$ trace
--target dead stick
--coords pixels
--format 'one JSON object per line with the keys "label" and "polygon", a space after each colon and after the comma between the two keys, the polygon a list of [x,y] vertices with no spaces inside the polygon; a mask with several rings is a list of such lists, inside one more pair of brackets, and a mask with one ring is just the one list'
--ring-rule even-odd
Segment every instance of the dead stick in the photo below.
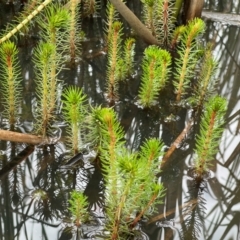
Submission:
{"label": "dead stick", "polygon": [[43,144],[41,143],[46,142],[46,140],[41,137],[29,134],[21,133],[5,130],[0,129],[0,140],[2,140],[16,142],[26,143],[34,145]]}
{"label": "dead stick", "polygon": [[162,167],[166,162],[175,150],[181,143],[182,141],[185,137],[191,128],[193,122],[191,119],[186,126],[180,134],[172,144],[164,156],[162,160],[161,167],[162,169]]}
{"label": "dead stick", "polygon": [[159,45],[158,41],[157,40],[151,33],[147,28],[136,16],[121,0],[110,0],[110,1],[113,5],[124,18],[139,36],[147,42],[147,43],[152,44]]}

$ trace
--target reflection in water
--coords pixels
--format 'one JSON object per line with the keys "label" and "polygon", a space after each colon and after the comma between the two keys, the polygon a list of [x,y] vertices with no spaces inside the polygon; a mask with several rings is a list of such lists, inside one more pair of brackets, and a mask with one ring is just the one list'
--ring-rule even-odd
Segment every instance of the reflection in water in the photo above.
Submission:
{"label": "reflection in water", "polygon": [[240,5],[239,1],[231,0],[217,0],[219,1],[213,0],[206,0],[205,3],[205,8],[212,11],[224,12],[228,13],[232,13],[239,14],[240,12]]}
{"label": "reflection in water", "polygon": [[[0,177],[0,227],[0,239],[62,239],[75,239],[81,235],[84,240],[101,233],[103,222],[104,184],[98,161],[94,166],[86,159],[83,166],[72,168],[61,168],[61,156],[65,154],[66,150],[63,142],[45,147],[39,147],[20,164],[16,165],[10,165],[24,151],[25,147],[0,141],[2,151]],[[239,133],[240,125],[240,113],[236,116],[226,123],[219,150],[215,163],[212,167],[215,176],[196,186],[188,174],[188,170],[191,166],[193,141],[190,134],[173,154],[159,177],[167,189],[163,204],[159,205],[156,216],[140,224],[142,234],[140,239],[184,239],[188,240],[197,239],[211,240],[240,239],[238,230],[240,215],[239,207],[240,197],[240,169],[239,165],[240,155]],[[134,77],[120,84],[121,97],[119,101],[114,107],[124,128],[129,149],[133,150],[137,149],[147,137],[155,137],[163,139],[167,148],[178,135],[184,127],[186,114],[185,110],[178,112],[168,104],[170,95],[167,91],[161,94],[160,105],[150,111],[139,108],[135,97],[139,87],[140,63],[143,46],[139,42],[136,57],[136,71]],[[85,20],[84,29],[87,38],[83,45],[83,58],[75,69],[62,71],[60,78],[72,85],[76,85],[83,88],[92,105],[108,105],[104,98],[105,83],[106,57],[102,51],[103,46],[102,23],[101,18],[94,18],[90,20]],[[217,92],[228,99],[228,107],[227,118],[235,114],[240,108],[239,94],[240,63],[239,54],[240,46],[239,41],[240,29],[214,22],[209,22],[204,38],[214,44],[214,53],[219,63]],[[72,227],[68,209],[69,192],[73,189],[82,190],[90,202],[89,209],[92,215],[91,222],[83,226],[82,232]],[[28,58],[24,65],[23,74],[27,78],[24,84],[24,102],[22,119],[27,119],[21,126],[22,129],[31,129],[29,122],[32,118],[35,98],[33,94],[34,88],[32,68]],[[206,7],[212,10],[225,10],[229,12],[240,12],[240,4],[235,1],[210,1],[206,1]],[[135,12],[140,12],[139,5],[131,5]],[[2,10],[0,6],[0,16],[4,16]],[[27,56],[22,52],[22,58]],[[227,9],[230,5],[231,10]]]}

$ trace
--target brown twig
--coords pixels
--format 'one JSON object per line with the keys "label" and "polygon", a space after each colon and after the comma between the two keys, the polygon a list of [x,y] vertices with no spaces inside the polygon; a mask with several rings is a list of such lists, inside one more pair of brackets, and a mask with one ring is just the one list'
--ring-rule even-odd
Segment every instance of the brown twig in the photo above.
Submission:
{"label": "brown twig", "polygon": [[190,130],[193,123],[193,120],[190,120],[187,124],[183,130],[175,140],[170,147],[164,156],[162,160],[161,167],[162,168],[163,166],[167,161],[172,154],[175,150],[181,143],[182,141],[188,133]]}
{"label": "brown twig", "polygon": [[0,129],[0,140],[2,140],[14,142],[29,143],[27,144],[37,145],[45,143],[43,142],[48,142],[48,140],[47,139],[43,139],[42,137],[29,134],[24,133],[20,133],[12,131],[4,130]]}
{"label": "brown twig", "polygon": [[133,29],[143,40],[149,44],[159,45],[159,43],[157,40],[151,33],[147,28],[136,16],[121,0],[110,0],[110,1],[113,5],[128,23]]}

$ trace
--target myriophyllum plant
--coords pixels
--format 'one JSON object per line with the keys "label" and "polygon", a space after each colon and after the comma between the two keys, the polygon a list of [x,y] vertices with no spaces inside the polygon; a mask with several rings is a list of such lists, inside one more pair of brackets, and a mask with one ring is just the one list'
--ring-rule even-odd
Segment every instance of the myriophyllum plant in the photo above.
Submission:
{"label": "myriophyllum plant", "polygon": [[155,5],[156,0],[140,0],[142,1],[144,5],[143,6],[143,10],[144,22],[147,27],[148,28],[149,28],[153,36],[156,36],[156,27],[154,23],[154,10],[156,6]]}
{"label": "myriophyllum plant", "polygon": [[72,219],[73,217],[73,222],[76,227],[79,227],[89,219],[88,206],[87,197],[82,194],[84,193],[74,190],[73,190],[70,195],[69,204],[69,208],[68,208],[71,213]]}
{"label": "myriophyllum plant", "polygon": [[35,128],[36,132],[44,137],[46,137],[48,134],[47,130],[54,116],[52,110],[51,100],[50,96],[51,92],[51,67],[55,58],[56,46],[50,43],[43,43],[43,42],[38,45],[34,51],[34,61],[35,65],[36,83],[37,102],[36,119],[36,124]]}
{"label": "myriophyllum plant", "polygon": [[166,0],[141,0],[143,3],[143,9],[144,21],[145,25],[149,28],[152,33],[152,35],[156,37],[161,45],[165,47],[167,47],[173,31],[174,23],[174,18],[173,9],[174,9],[172,1]]}
{"label": "myriophyllum plant", "polygon": [[150,107],[155,104],[160,91],[165,85],[170,70],[169,67],[171,63],[171,57],[169,53],[165,50],[161,49],[156,46],[151,46],[147,48],[146,48],[144,52],[144,55],[142,65],[143,72],[141,82],[141,84],[138,96],[140,101],[140,104],[144,107]]}
{"label": "myriophyllum plant", "polygon": [[107,19],[105,23],[106,25],[105,29],[106,39],[106,45],[108,45],[109,44],[111,40],[110,40],[113,28],[113,24],[116,20],[117,22],[118,17],[118,13],[112,3],[108,0],[106,10]]}
{"label": "myriophyllum plant", "polygon": [[158,40],[164,47],[168,47],[173,32],[175,20],[174,13],[174,8],[173,1],[169,0],[154,0],[156,1],[155,16],[156,14],[155,21],[155,25],[157,30],[156,34],[157,32],[156,36]]}
{"label": "myriophyllum plant", "polygon": [[39,21],[39,24],[41,28],[41,34],[45,42],[48,42],[55,46],[55,50],[52,54],[53,61],[51,66],[49,66],[50,70],[50,79],[51,77],[50,86],[50,110],[52,111],[56,110],[57,92],[57,88],[58,82],[57,76],[62,66],[64,60],[62,52],[66,51],[66,40],[68,36],[68,30],[70,18],[70,15],[67,9],[61,7],[57,4],[51,4],[46,10]]}
{"label": "myriophyllum plant", "polygon": [[200,64],[201,69],[199,77],[198,77],[196,86],[193,95],[190,99],[190,103],[191,102],[196,106],[201,107],[208,99],[212,93],[214,89],[215,80],[214,77],[217,67],[217,62],[214,58],[212,54],[212,52],[211,45],[208,45],[204,53],[203,59],[201,65]]}
{"label": "myriophyllum plant", "polygon": [[185,33],[185,27],[187,26],[182,25],[180,26],[175,28],[173,32],[170,44],[170,47],[171,49],[175,49],[178,44],[182,38],[184,31]]}
{"label": "myriophyllum plant", "polygon": [[3,102],[5,109],[4,114],[6,118],[8,118],[9,123],[12,128],[16,122],[18,113],[21,101],[21,85],[19,77],[20,77],[20,72],[18,64],[18,51],[16,46],[13,42],[7,41],[0,45],[0,54],[1,68],[0,75],[1,79],[0,83],[1,89],[1,94],[3,97]]}
{"label": "myriophyllum plant", "polygon": [[203,115],[200,122],[200,131],[196,138],[196,147],[195,151],[196,155],[195,164],[195,169],[198,179],[202,179],[204,174],[209,168],[213,159],[214,155],[217,154],[219,141],[223,131],[224,116],[226,112],[226,103],[227,103],[225,99],[219,96],[215,96],[210,98],[205,107]]}
{"label": "myriophyllum plant", "polygon": [[154,205],[159,202],[163,194],[163,188],[162,184],[157,183],[156,174],[158,172],[159,158],[164,154],[161,150],[163,145],[158,139],[148,139],[141,148],[139,152],[131,152],[123,145],[125,144],[123,130],[117,119],[117,117],[113,109],[107,108],[98,108],[93,111],[92,118],[92,124],[95,125],[95,131],[93,135],[97,134],[98,139],[100,159],[102,164],[103,174],[106,186],[106,197],[105,201],[106,211],[106,229],[109,233],[106,237],[113,240],[119,239],[123,239],[125,233],[131,232],[132,227],[136,225],[143,216],[148,216],[150,208],[154,208]]}
{"label": "myriophyllum plant", "polygon": [[122,38],[121,40],[122,32],[122,23],[118,21],[117,21],[113,23],[110,38],[108,50],[108,54],[107,73],[107,93],[108,97],[110,100],[114,100],[118,98],[118,80],[116,74],[117,76],[117,69],[119,69],[119,66],[118,66],[121,55],[120,51],[121,49],[121,44]]}
{"label": "myriophyllum plant", "polygon": [[177,49],[178,57],[175,62],[176,68],[174,75],[175,79],[173,83],[175,88],[176,96],[176,101],[179,102],[186,93],[189,88],[190,81],[193,77],[195,72],[194,71],[196,63],[199,59],[198,48],[198,44],[196,39],[200,34],[204,32],[205,28],[205,24],[204,21],[198,18],[196,18],[191,21],[186,26],[182,35],[182,40]]}
{"label": "myriophyllum plant", "polygon": [[92,15],[100,8],[99,4],[100,3],[95,0],[82,0],[83,6],[83,11],[82,11],[84,16],[83,17],[89,16]]}
{"label": "myriophyllum plant", "polygon": [[127,38],[124,43],[122,56],[118,61],[116,72],[116,77],[117,81],[120,81],[124,80],[129,76],[130,76],[133,70],[134,62],[134,58],[135,52],[134,47],[135,49],[135,39],[131,38]]}
{"label": "myriophyllum plant", "polygon": [[83,143],[81,133],[83,122],[85,118],[86,112],[86,105],[85,107],[86,99],[86,95],[84,95],[81,89],[76,87],[69,87],[64,91],[62,95],[63,97],[63,114],[64,118],[68,124],[67,131],[68,135],[67,139],[67,143],[71,150],[72,150],[73,154],[77,154],[81,149],[83,147]]}
{"label": "myriophyllum plant", "polygon": [[73,66],[75,65],[76,55],[79,50],[80,44],[80,34],[81,29],[79,21],[80,7],[80,1],[78,0],[72,0],[68,3],[70,3],[70,7],[69,9],[70,15],[69,28],[70,26],[69,33],[69,48],[70,60],[71,66]]}

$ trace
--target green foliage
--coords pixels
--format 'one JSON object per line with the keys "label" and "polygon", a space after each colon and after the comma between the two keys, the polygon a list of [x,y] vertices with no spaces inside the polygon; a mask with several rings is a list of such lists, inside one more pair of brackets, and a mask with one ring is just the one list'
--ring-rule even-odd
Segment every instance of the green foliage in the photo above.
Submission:
{"label": "green foliage", "polygon": [[127,38],[125,41],[124,45],[123,54],[123,59],[125,66],[126,71],[126,75],[122,78],[124,79],[127,76],[131,74],[133,69],[134,60],[135,50],[134,52],[135,44],[135,39],[133,38]]}
{"label": "green foliage", "polygon": [[154,10],[156,6],[155,5],[156,0],[141,0],[144,4],[143,12],[143,16],[145,25],[149,28],[153,36],[156,36],[156,26],[154,24]]}
{"label": "green foliage", "polygon": [[156,15],[155,19],[154,19],[157,31],[155,32],[157,33],[156,35],[158,40],[162,45],[166,47],[169,45],[173,30],[175,21],[174,12],[174,8],[173,1],[165,0],[156,0],[155,16]]}
{"label": "green foliage", "polygon": [[200,67],[200,75],[197,82],[194,93],[193,94],[190,98],[190,101],[193,105],[202,106],[204,102],[206,102],[210,96],[213,92],[214,88],[214,82],[215,84],[214,78],[213,78],[217,68],[217,63],[212,54],[212,50],[210,45],[208,45],[204,53],[203,59],[201,64]]}
{"label": "green foliage", "polygon": [[70,193],[69,206],[69,210],[71,213],[73,220],[74,224],[78,227],[79,227],[85,222],[89,219],[88,206],[87,197],[83,195],[84,194],[78,191],[74,190]]}
{"label": "green foliage", "polygon": [[77,154],[82,147],[83,144],[82,141],[81,133],[82,125],[84,121],[84,117],[86,114],[86,105],[85,107],[86,99],[86,94],[85,96],[80,88],[73,87],[69,87],[62,93],[63,99],[63,115],[65,120],[68,124],[67,132],[68,134],[67,143],[74,154]]}
{"label": "green foliage", "polygon": [[175,48],[179,42],[182,38],[184,31],[185,33],[185,27],[187,26],[182,25],[180,26],[175,28],[175,30],[173,32],[172,36],[171,45],[170,45],[172,49],[176,49]]}
{"label": "green foliage", "polygon": [[83,15],[84,15],[83,17],[89,16],[95,14],[100,7],[98,2],[95,0],[83,0]]}
{"label": "green foliage", "polygon": [[66,30],[69,26],[70,18],[71,20],[70,15],[68,10],[55,3],[50,5],[46,8],[38,22],[43,32],[42,35],[45,40],[46,41],[50,41],[55,44],[59,45],[64,42],[64,39],[66,39]]}
{"label": "green foliage", "polygon": [[67,21],[68,24],[69,22],[69,38],[68,36],[69,46],[70,62],[72,66],[74,66],[76,58],[76,54],[78,53],[80,45],[80,37],[79,32],[81,32],[81,28],[78,18],[79,20],[80,8],[80,1],[76,0],[71,0],[70,3],[69,16],[70,14],[70,21]]}
{"label": "green foliage", "polygon": [[[124,80],[131,74],[133,70],[134,60],[135,50],[134,52],[135,44],[135,39],[131,38],[127,38],[124,43],[123,50],[123,52],[120,56],[117,63],[116,74],[116,82]],[[121,53],[122,51],[120,50],[119,52]]]}
{"label": "green foliage", "polygon": [[51,121],[52,121],[54,116],[52,110],[51,99],[50,97],[52,89],[51,88],[51,71],[52,71],[51,67],[55,59],[56,46],[50,43],[44,43],[42,42],[35,48],[34,53],[35,72],[36,76],[36,86],[37,84],[36,93],[38,98],[36,114],[36,124],[35,129],[37,133],[42,135],[43,137],[47,136],[47,130]]}
{"label": "green foliage", "polygon": [[113,23],[118,20],[118,15],[119,15],[112,3],[108,0],[106,9],[107,21],[105,22],[106,26],[105,28],[106,38],[106,45],[107,45],[111,42],[111,38],[110,40],[112,34],[113,28]]}
{"label": "green foliage", "polygon": [[118,21],[117,21],[113,23],[111,33],[109,44],[108,53],[107,74],[107,91],[109,99],[112,100],[116,99],[118,96],[118,87],[117,70],[121,67],[119,66],[118,66],[121,55],[120,50],[122,39],[121,40],[122,32],[122,23]]}
{"label": "green foliage", "polygon": [[[156,173],[159,172],[159,168],[160,162],[159,158],[163,155],[162,149],[163,143],[156,139],[150,139],[144,143],[139,152],[131,153],[124,145],[124,134],[121,126],[113,109],[109,108],[103,108],[99,107],[92,110],[91,119],[92,139],[95,139],[95,144],[99,144],[99,151],[105,183],[105,189],[106,223],[106,230],[109,231],[109,239],[122,239],[122,234],[128,232],[132,224],[136,224],[141,218],[143,215],[147,217],[149,208],[154,206],[154,204],[158,203],[163,194],[163,186],[157,183]],[[140,215],[135,218],[133,216],[136,211],[139,211]]]}
{"label": "green foliage", "polygon": [[100,107],[92,109],[92,113],[89,121],[90,123],[89,125],[90,133],[88,138],[90,142],[91,142],[95,145],[99,146],[100,149],[106,149],[106,153],[108,148],[112,150],[108,152],[111,153],[114,151],[115,147],[121,145],[124,138],[124,135],[123,130],[121,126],[113,109],[109,108],[103,108]]}
{"label": "green foliage", "polygon": [[153,138],[154,139],[150,139],[144,143],[141,147],[140,151],[140,155],[143,160],[145,160],[145,166],[148,167],[149,167],[149,171],[158,171],[159,159],[158,161],[159,156],[162,156],[163,154],[162,150],[163,146],[163,143],[158,140]]}
{"label": "green foliage", "polygon": [[62,66],[63,60],[63,56],[62,52],[66,49],[66,45],[67,33],[67,28],[69,25],[70,17],[69,13],[66,9],[61,7],[57,4],[52,4],[45,10],[39,19],[38,23],[41,29],[41,33],[43,40],[47,43],[40,43],[36,49],[34,55],[34,62],[36,66],[37,73],[37,77],[36,84],[37,82],[38,107],[37,112],[40,116],[37,120],[36,127],[36,131],[44,137],[48,135],[47,131],[53,119],[54,113],[56,110],[56,105],[58,96],[57,93],[57,86],[59,83],[57,76]]}
{"label": "green foliage", "polygon": [[171,63],[171,57],[169,53],[165,50],[161,49],[156,46],[151,46],[147,48],[146,48],[144,52],[144,54],[142,66],[143,70],[140,89],[138,96],[139,96],[140,102],[144,107],[150,107],[155,104],[156,101],[159,94],[159,92],[164,86],[166,82],[169,71],[169,67]]}
{"label": "green foliage", "polygon": [[171,36],[173,31],[174,25],[174,17],[173,12],[174,8],[173,7],[173,2],[172,2],[168,0],[141,0],[143,3],[143,16],[145,24],[151,31],[153,36],[157,38],[161,45],[167,47],[169,44]]}
{"label": "green foliage", "polygon": [[16,46],[13,42],[7,41],[0,45],[0,54],[1,68],[0,72],[1,82],[1,95],[3,96],[4,108],[5,106],[4,116],[7,117],[11,126],[16,122],[19,109],[19,107],[21,100],[21,92],[22,90],[19,78],[20,76],[20,72],[17,58],[18,56],[18,51]]}
{"label": "green foliage", "polygon": [[205,23],[200,19],[196,18],[191,21],[190,21],[186,27],[184,32],[182,34],[182,44],[178,45],[177,52],[179,56],[180,57],[176,59],[175,65],[176,63],[176,70],[174,84],[175,89],[176,93],[176,99],[178,103],[181,99],[183,95],[185,95],[189,86],[190,81],[194,75],[194,69],[198,60],[198,45],[196,39],[199,35],[203,33],[205,29]]}
{"label": "green foliage", "polygon": [[210,166],[214,156],[217,152],[219,141],[223,131],[224,116],[226,112],[226,100],[219,96],[215,96],[210,98],[206,105],[204,113],[201,119],[200,126],[200,132],[196,138],[196,147],[195,152],[197,156],[195,160],[195,166],[197,175],[201,178],[203,174]]}
{"label": "green foliage", "polygon": [[[106,189],[107,223],[106,227],[110,232],[110,239],[122,239],[123,233],[127,233],[131,228],[134,225],[140,220],[143,214],[146,218],[149,214],[149,210],[150,208],[154,209],[155,204],[159,203],[164,191],[163,185],[157,183],[156,172],[156,166],[159,162],[158,158],[163,154],[160,149],[162,145],[157,139],[151,139],[145,143],[140,152],[130,153],[125,147],[118,148],[115,161],[109,166],[108,173],[106,177]],[[134,215],[136,211],[140,213],[135,218]]]}

